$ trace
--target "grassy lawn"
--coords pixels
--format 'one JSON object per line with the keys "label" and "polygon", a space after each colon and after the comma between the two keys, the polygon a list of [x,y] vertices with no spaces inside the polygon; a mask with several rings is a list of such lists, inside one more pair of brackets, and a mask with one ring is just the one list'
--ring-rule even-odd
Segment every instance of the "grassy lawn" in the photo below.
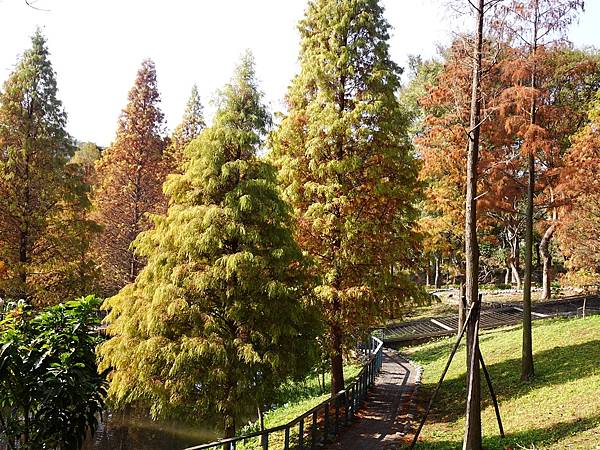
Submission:
{"label": "grassy lawn", "polygon": [[[484,447],[488,449],[600,449],[600,316],[583,319],[557,319],[535,322],[533,326],[536,378],[530,383],[520,382],[521,328],[517,327],[484,333],[481,337],[482,352],[490,371],[499,400],[506,436],[505,440],[500,438],[494,413],[486,386],[482,386]],[[465,352],[463,346],[457,354],[421,436],[420,449],[456,449],[461,447],[464,424],[465,374]],[[420,397],[423,404],[428,400],[443,369],[454,339],[444,339],[409,349],[407,353],[424,368]]]}
{"label": "grassy lawn", "polygon": [[[270,411],[265,414],[265,424],[266,428],[274,427],[287,423],[301,414],[317,405],[330,396],[331,382],[326,378],[326,394],[319,394],[318,383],[316,377],[308,379],[304,384],[299,386],[297,396],[293,397],[290,394],[290,402]],[[344,367],[344,379],[347,386],[358,374],[362,367],[358,364],[349,364]]]}

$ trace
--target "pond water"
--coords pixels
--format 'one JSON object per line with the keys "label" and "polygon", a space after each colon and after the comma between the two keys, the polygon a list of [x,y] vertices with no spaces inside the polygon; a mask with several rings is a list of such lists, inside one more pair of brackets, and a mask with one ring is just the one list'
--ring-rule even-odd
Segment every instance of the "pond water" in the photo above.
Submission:
{"label": "pond water", "polygon": [[101,424],[93,437],[88,437],[84,445],[84,450],[179,450],[192,446],[210,442],[218,439],[219,435],[216,429],[210,426],[201,424],[195,425],[173,421],[155,421],[142,414],[129,411],[127,412],[106,413]]}

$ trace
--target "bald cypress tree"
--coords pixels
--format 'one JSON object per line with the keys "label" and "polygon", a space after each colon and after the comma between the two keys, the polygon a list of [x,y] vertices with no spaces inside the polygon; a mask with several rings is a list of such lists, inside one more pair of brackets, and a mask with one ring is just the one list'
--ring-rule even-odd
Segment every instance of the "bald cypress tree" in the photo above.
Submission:
{"label": "bald cypress tree", "polygon": [[401,69],[389,58],[389,25],[384,18],[382,8],[377,0],[314,0],[309,3],[305,18],[301,23],[300,73],[292,82],[287,98],[289,112],[273,137],[272,156],[281,170],[281,184],[286,197],[294,206],[297,219],[297,239],[301,246],[315,261],[315,274],[319,279],[315,291],[327,329],[332,377],[332,392],[337,392],[344,387],[342,364],[343,350],[363,332],[415,296],[415,287],[408,279],[406,270],[412,267],[418,240],[412,229],[416,215],[412,206],[418,191],[416,161],[407,135],[408,121],[396,99]]}
{"label": "bald cypress tree", "polygon": [[196,85],[194,85],[187,103],[185,111],[181,122],[175,129],[172,134],[170,143],[167,149],[167,155],[169,159],[169,168],[171,173],[180,172],[184,161],[184,149],[192,140],[198,137],[201,132],[206,126],[203,113],[203,108]]}
{"label": "bald cypress tree", "polygon": [[236,421],[264,402],[277,383],[288,377],[301,374],[310,366],[312,345],[317,328],[301,302],[305,289],[304,262],[290,230],[290,209],[281,199],[276,188],[274,167],[256,156],[271,118],[262,104],[255,78],[252,57],[245,56],[234,77],[221,93],[214,123],[186,148],[187,165],[184,174],[171,176],[164,187],[171,200],[167,215],[154,217],[155,227],[139,236],[135,244],[136,252],[149,262],[134,282],[106,301],[109,340],[98,350],[104,367],[112,367],[110,393],[117,403],[140,402],[149,404],[154,415],[193,415],[197,417],[223,417],[226,437],[234,435]]}
{"label": "bald cypress tree", "polygon": [[165,212],[166,202],[162,192],[162,185],[168,172],[168,166],[163,155],[165,147],[163,112],[159,109],[160,97],[157,86],[155,63],[147,59],[139,69],[135,82],[128,95],[128,102],[119,119],[115,141],[103,153],[96,166],[96,188],[94,194],[94,219],[103,226],[103,231],[94,244],[94,250],[102,270],[102,288],[104,293],[110,295],[115,293],[126,284],[133,281],[144,264],[144,260],[133,253],[129,247],[140,232],[147,230],[151,225],[148,214]]}
{"label": "bald cypress tree", "polygon": [[39,30],[33,35],[31,48],[25,52],[6,81],[0,94],[0,266],[4,267],[0,276],[0,297],[25,298],[36,304],[55,303],[66,298],[82,294],[94,284],[94,265],[88,256],[89,240],[97,227],[85,218],[89,205],[86,188],[79,173],[68,163],[74,151],[73,141],[66,130],[66,114],[57,95],[56,75],[52,67],[45,39]]}

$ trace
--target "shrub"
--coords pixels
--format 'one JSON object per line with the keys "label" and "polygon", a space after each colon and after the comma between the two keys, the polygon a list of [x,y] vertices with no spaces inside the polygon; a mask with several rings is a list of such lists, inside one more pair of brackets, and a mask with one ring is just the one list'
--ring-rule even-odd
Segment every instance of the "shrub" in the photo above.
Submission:
{"label": "shrub", "polygon": [[99,324],[98,309],[101,301],[92,296],[79,299],[48,308],[37,314],[23,302],[13,303],[6,301],[0,309],[0,441],[5,442],[8,449],[36,449],[47,448],[71,450],[80,448],[87,433],[96,431],[98,417],[104,405],[105,387],[105,376],[97,371],[95,348],[101,338],[96,329]]}

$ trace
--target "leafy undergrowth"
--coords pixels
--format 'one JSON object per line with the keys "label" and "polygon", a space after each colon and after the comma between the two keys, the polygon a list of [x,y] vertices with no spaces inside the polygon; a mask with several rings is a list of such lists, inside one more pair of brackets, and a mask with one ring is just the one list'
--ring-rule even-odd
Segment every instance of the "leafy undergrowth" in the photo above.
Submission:
{"label": "leafy undergrowth", "polygon": [[[583,319],[557,319],[534,322],[533,328],[536,377],[530,382],[520,382],[521,327],[497,330],[481,335],[481,349],[492,378],[499,401],[506,437],[500,439],[494,412],[486,385],[482,385],[483,408],[482,417],[485,449],[600,449],[600,316]],[[428,420],[422,432],[418,449],[460,449],[464,426],[465,372],[465,350],[463,345],[455,358]],[[420,402],[423,406],[431,395],[445,364],[454,340],[450,338],[408,349],[409,356],[424,367],[423,385],[420,391]]]}
{"label": "leafy undergrowth", "polygon": [[[287,384],[280,389],[281,393],[279,398],[284,400],[281,405],[265,413],[264,417],[265,423],[265,428],[271,428],[286,424],[297,417],[324,401],[330,394],[331,381],[326,379],[324,394],[322,389],[319,385],[318,377],[316,375],[301,382]],[[358,375],[362,367],[357,363],[351,363],[344,366],[344,378],[347,385]],[[269,440],[269,448],[283,448],[283,441],[284,437],[283,432],[273,434]],[[261,449],[259,440],[255,438],[237,446],[236,448],[247,450]],[[255,422],[241,429],[239,435],[247,434],[258,431],[258,423]],[[297,425],[291,432],[291,439],[293,443],[297,438],[298,430]]]}

